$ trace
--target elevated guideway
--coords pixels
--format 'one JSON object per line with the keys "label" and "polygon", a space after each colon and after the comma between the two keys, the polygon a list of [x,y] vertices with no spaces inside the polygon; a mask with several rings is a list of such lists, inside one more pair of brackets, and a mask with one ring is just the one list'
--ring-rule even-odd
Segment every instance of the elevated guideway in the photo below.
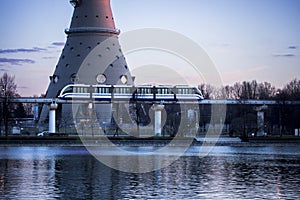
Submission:
{"label": "elevated guideway", "polygon": [[[223,105],[221,104],[230,105],[274,105],[278,104],[293,105],[300,105],[300,101],[288,101],[266,100],[210,100],[206,99],[201,101],[200,100],[199,104],[210,104],[212,105],[217,104]],[[22,103],[40,103],[49,104],[53,102],[55,102],[59,104],[64,103],[70,103],[68,104],[77,103],[84,103],[91,102],[90,100],[65,100],[57,98],[44,98],[24,97],[21,97],[17,98],[0,98],[0,102]],[[112,100],[93,100],[92,102],[98,104],[105,104],[113,102],[127,102],[127,101],[115,99],[110,99]],[[175,103],[173,102],[161,101],[157,101],[153,100],[153,103],[162,104]],[[188,104],[191,103],[195,105],[196,101],[184,101],[182,100],[178,102],[180,103],[184,103]],[[138,100],[139,102],[143,102],[142,100]]]}
{"label": "elevated guideway", "polygon": [[[161,135],[161,117],[163,108],[159,108],[156,106],[163,106],[169,104],[179,103],[183,105],[193,104],[195,105],[199,104],[200,105],[252,105],[256,107],[257,115],[258,119],[258,127],[263,127],[264,123],[264,116],[263,112],[271,105],[300,105],[300,101],[287,101],[265,100],[211,100],[191,101],[187,100],[173,101],[160,101],[155,99],[150,102],[154,105],[155,118],[154,116],[155,124],[155,131],[160,133],[154,133],[157,135]],[[43,98],[23,97],[18,98],[0,98],[1,104],[10,103],[22,103],[45,104],[49,104],[49,132],[55,133],[55,114],[58,104],[82,104],[86,103],[101,104],[117,104],[128,103],[128,101],[118,99],[98,100],[93,99],[77,100],[65,100],[57,98]],[[140,103],[149,103],[149,100],[138,99],[137,102]],[[262,128],[258,131],[259,135],[264,135],[264,130]],[[130,98],[130,103],[134,103],[136,101]],[[202,138],[197,138],[198,142]],[[225,143],[228,141],[224,141]]]}

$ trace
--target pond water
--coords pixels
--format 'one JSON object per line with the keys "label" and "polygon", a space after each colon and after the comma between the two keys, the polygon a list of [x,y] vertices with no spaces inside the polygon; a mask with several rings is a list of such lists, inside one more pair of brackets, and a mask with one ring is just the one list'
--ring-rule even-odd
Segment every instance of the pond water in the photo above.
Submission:
{"label": "pond water", "polygon": [[215,146],[207,156],[199,158],[199,147],[190,147],[185,154],[169,166],[152,172],[144,173],[128,173],[109,168],[90,155],[84,147],[0,147],[0,199],[295,199],[300,198],[300,146],[237,147]]}

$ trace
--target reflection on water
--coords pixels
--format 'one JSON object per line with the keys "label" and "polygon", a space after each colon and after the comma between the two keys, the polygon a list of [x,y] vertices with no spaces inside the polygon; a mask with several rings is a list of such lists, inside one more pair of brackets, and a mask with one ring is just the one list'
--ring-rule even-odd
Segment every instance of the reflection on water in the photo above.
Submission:
{"label": "reflection on water", "polygon": [[[300,181],[300,147],[215,147],[209,156],[199,158],[199,147],[191,147],[186,154],[169,167],[149,173],[141,174],[135,174],[120,172],[101,164],[82,147],[0,147],[0,199],[289,199],[297,199],[300,195],[299,187]],[[158,159],[165,155],[156,155]]]}

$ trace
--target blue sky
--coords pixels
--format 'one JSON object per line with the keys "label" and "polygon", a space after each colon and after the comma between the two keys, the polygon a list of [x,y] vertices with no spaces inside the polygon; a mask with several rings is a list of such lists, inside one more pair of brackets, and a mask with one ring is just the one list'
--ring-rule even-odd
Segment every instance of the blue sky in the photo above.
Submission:
{"label": "blue sky", "polygon": [[[215,64],[220,74],[224,84],[233,84],[234,82],[253,79],[270,82],[277,87],[281,87],[290,80],[300,77],[300,0],[170,0],[111,0],[116,26],[123,32],[143,28],[162,28],[178,32],[190,38],[200,45],[208,54]],[[1,36],[0,45],[0,74],[5,72],[15,75],[19,93],[24,96],[45,93],[49,82],[49,77],[53,72],[66,39],[64,29],[69,27],[73,9],[68,0],[1,0],[0,15]]]}

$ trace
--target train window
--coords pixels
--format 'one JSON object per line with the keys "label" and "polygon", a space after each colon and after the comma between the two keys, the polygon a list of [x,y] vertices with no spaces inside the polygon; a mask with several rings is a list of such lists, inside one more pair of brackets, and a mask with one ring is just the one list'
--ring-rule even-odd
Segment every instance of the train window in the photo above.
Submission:
{"label": "train window", "polygon": [[71,86],[69,87],[68,87],[64,90],[63,94],[69,93],[73,93],[73,87]]}
{"label": "train window", "polygon": [[81,93],[88,93],[88,88],[84,87],[82,88],[81,89]]}
{"label": "train window", "polygon": [[82,88],[78,87],[77,86],[75,94],[76,93],[81,93],[81,89]]}
{"label": "train window", "polygon": [[104,94],[105,93],[109,93],[109,88],[105,87],[101,87],[100,89],[100,93]]}
{"label": "train window", "polygon": [[105,93],[105,88],[101,87],[100,89],[100,93],[103,93],[101,94]]}
{"label": "train window", "polygon": [[77,88],[75,86],[72,91],[73,93],[77,93]]}
{"label": "train window", "polygon": [[144,94],[151,94],[152,92],[151,93],[151,88],[141,88],[141,93]]}
{"label": "train window", "polygon": [[121,92],[122,94],[126,94],[127,93],[127,89],[129,88],[121,88]]}
{"label": "train window", "polygon": [[171,90],[168,88],[159,88],[161,89],[157,89],[159,90],[158,93],[161,94],[171,94]]}
{"label": "train window", "polygon": [[80,93],[80,87],[75,87],[74,91],[72,92],[76,93]]}

